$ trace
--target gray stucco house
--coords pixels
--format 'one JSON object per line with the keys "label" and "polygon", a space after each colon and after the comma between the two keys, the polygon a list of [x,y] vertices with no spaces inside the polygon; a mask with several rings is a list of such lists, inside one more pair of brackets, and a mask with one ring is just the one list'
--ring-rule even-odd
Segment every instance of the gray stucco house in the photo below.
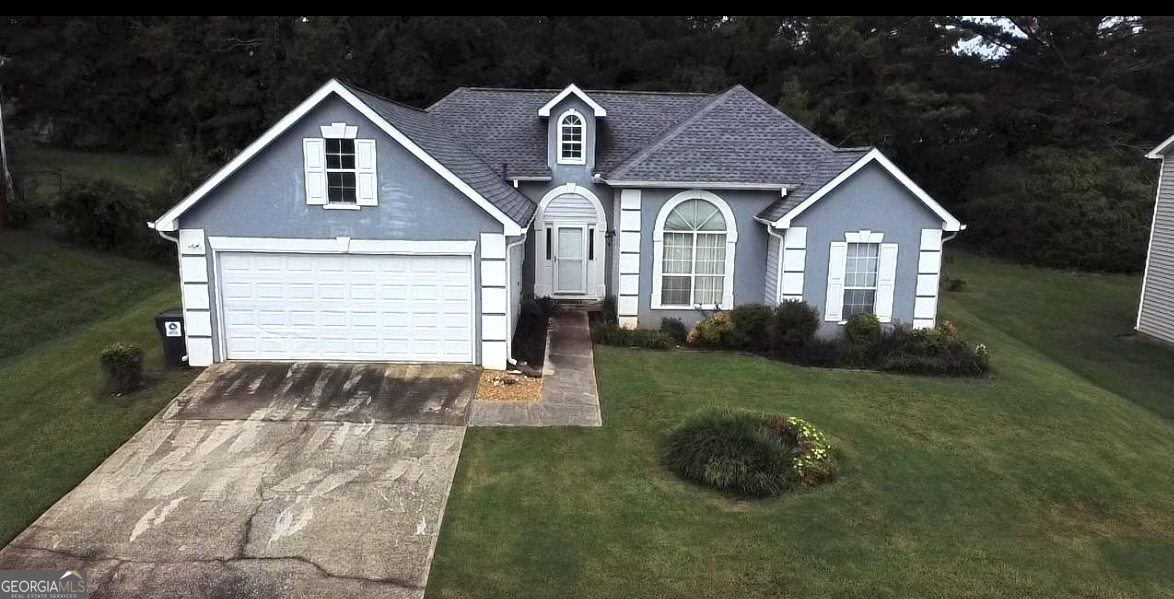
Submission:
{"label": "gray stucco house", "polygon": [[1174,170],[1165,170],[1165,159],[1174,148],[1174,136],[1171,136],[1147,154],[1147,158],[1159,160],[1161,164],[1144,275],[1139,304],[1138,314],[1135,328],[1140,333],[1153,339],[1169,344],[1174,344]]}
{"label": "gray stucco house", "polygon": [[835,148],[739,85],[717,94],[566,90],[458,89],[425,110],[413,109],[332,79],[150,227],[178,243],[189,360],[196,367],[226,360],[276,360],[466,362],[504,369],[523,293],[588,302],[615,295],[623,327],[657,327],[664,316],[696,321],[704,310],[800,298],[818,307],[829,335],[855,312],[874,312],[881,320],[928,328],[935,322],[942,244],[965,227],[874,148]]}

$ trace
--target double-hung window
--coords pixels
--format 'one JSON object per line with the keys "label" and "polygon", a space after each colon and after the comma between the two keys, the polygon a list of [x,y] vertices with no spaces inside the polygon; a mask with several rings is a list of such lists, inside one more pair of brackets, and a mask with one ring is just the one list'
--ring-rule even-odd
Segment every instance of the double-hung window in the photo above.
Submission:
{"label": "double-hung window", "polygon": [[664,224],[661,293],[661,305],[676,306],[716,305],[722,302],[726,276],[727,226],[726,219],[715,205],[705,200],[695,199],[680,203],[668,216]]}
{"label": "double-hung window", "polygon": [[558,163],[563,164],[585,164],[585,124],[582,116],[575,112],[567,112],[559,119],[558,132],[559,141],[558,146]]}
{"label": "double-hung window", "polygon": [[326,148],[325,156],[326,162],[327,190],[328,204],[353,204],[357,202],[357,175],[355,143],[355,139],[338,139],[328,138],[325,140]]}
{"label": "double-hung window", "polygon": [[880,248],[880,243],[847,243],[847,249],[844,275],[842,316],[845,320],[858,313],[875,313],[878,284],[878,271]]}

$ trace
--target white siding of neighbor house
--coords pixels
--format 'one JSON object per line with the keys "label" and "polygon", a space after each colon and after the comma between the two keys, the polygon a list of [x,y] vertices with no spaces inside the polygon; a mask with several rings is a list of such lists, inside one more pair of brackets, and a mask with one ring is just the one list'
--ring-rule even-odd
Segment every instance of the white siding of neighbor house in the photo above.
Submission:
{"label": "white siding of neighbor house", "polygon": [[1163,159],[1156,200],[1149,249],[1137,323],[1137,331],[1168,343],[1174,343],[1174,168],[1167,169]]}

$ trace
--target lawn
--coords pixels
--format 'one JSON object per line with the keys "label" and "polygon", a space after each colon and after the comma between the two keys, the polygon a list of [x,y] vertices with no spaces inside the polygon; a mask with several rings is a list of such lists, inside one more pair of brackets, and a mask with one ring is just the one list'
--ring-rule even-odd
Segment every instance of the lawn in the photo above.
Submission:
{"label": "lawn", "polygon": [[[953,276],[968,279],[972,291],[945,297],[942,314],[992,350],[998,374],[990,380],[951,380],[800,368],[745,356],[597,348],[596,359],[605,426],[602,430],[469,429],[429,583],[429,597],[686,597],[955,596],[1174,597],[1174,468],[1174,422],[1169,420],[1174,359],[1169,351],[1116,337],[1130,328],[1138,281],[1130,277],[1082,276],[1010,266],[967,256],[950,265]],[[763,502],[736,502],[678,481],[658,464],[658,449],[666,431],[695,409],[717,404],[798,415],[824,428],[836,445],[845,473],[836,484]]]}
{"label": "lawn", "polygon": [[18,176],[31,178],[33,182],[33,196],[39,201],[53,201],[62,187],[68,184],[71,179],[106,178],[147,189],[157,185],[170,160],[165,156],[155,155],[140,155],[110,152],[95,152],[71,150],[28,144],[22,144],[12,149],[13,168]]}
{"label": "lawn", "polygon": [[[62,246],[34,232],[0,231],[0,280],[21,283],[1,285],[0,289],[0,391],[0,547],[13,537],[86,476],[191,380],[192,372],[163,369],[160,342],[152,319],[157,312],[179,304],[175,271],[146,263]],[[104,393],[96,359],[103,346],[118,340],[131,341],[144,348],[151,388],[123,398]]]}

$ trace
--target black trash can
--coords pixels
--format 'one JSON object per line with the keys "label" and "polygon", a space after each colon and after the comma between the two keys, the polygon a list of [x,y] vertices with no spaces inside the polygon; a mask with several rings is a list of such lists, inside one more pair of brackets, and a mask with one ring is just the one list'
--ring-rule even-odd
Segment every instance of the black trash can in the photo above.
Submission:
{"label": "black trash can", "polygon": [[157,328],[161,337],[164,353],[165,363],[170,366],[181,366],[185,365],[184,359],[187,354],[185,339],[184,322],[183,312],[181,308],[172,308],[162,312],[155,317]]}

